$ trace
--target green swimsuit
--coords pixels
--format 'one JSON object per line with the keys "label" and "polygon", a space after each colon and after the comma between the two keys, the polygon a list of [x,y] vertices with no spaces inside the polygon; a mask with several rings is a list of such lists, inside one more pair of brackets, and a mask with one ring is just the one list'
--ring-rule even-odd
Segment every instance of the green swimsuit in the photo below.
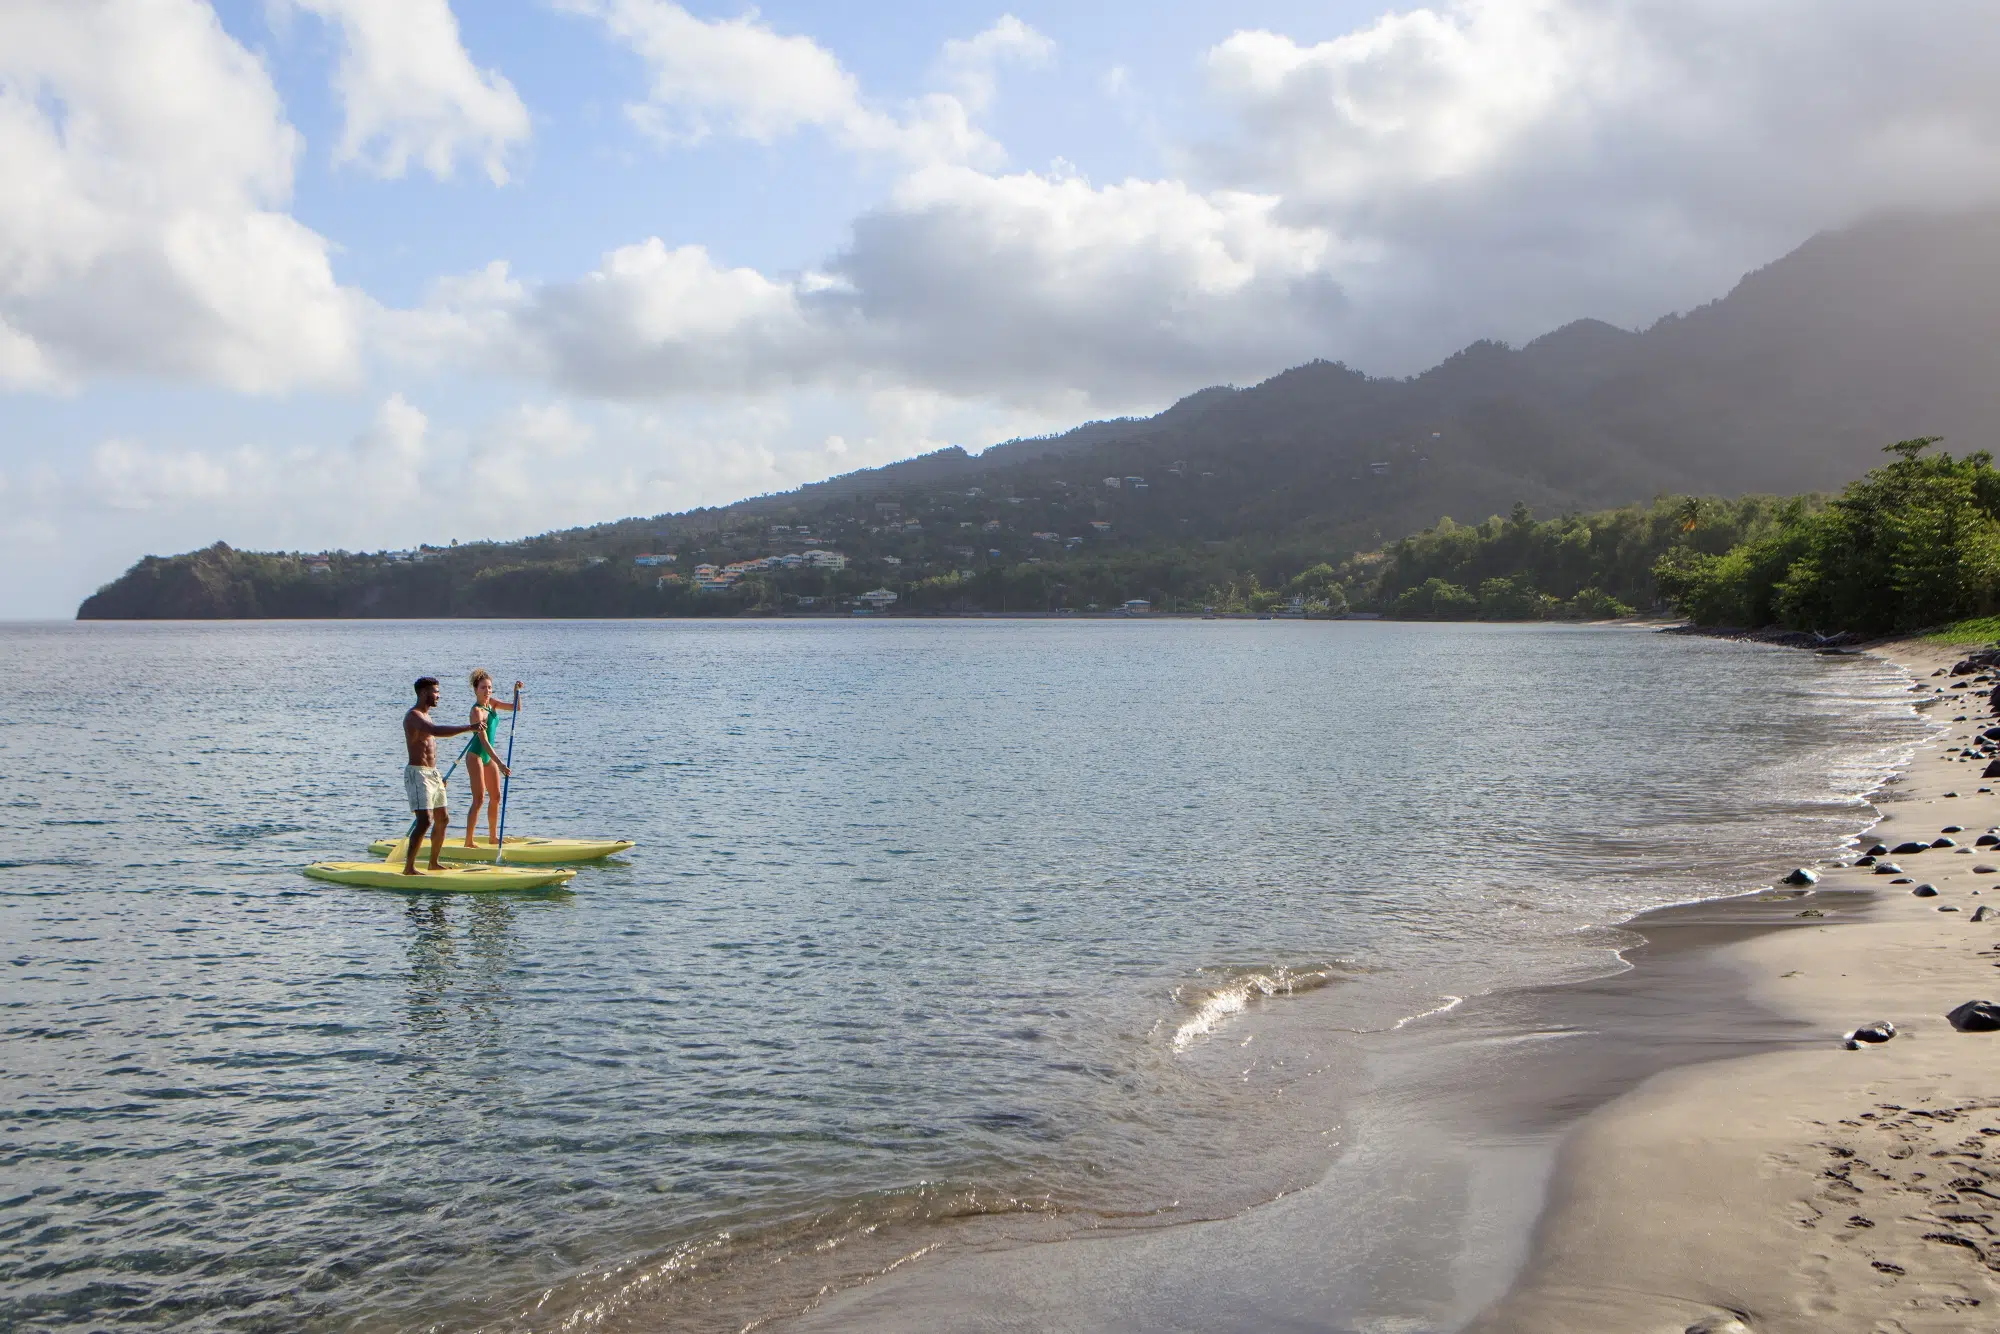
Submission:
{"label": "green swimsuit", "polygon": [[474,758],[492,763],[499,763],[499,757],[492,744],[497,738],[497,727],[500,709],[490,705],[485,707],[488,715],[483,735],[475,731],[472,752]]}

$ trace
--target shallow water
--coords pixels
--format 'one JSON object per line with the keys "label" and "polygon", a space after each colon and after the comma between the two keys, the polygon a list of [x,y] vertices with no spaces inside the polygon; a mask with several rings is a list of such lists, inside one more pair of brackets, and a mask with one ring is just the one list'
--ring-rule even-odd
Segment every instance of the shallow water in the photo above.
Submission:
{"label": "shallow water", "polygon": [[[7,941],[0,1082],[0,1325],[60,1329],[181,1324],[228,1329],[743,1325],[922,1246],[952,1219],[996,1213],[1145,1223],[1230,1212],[1324,1169],[1326,1101],[1349,1087],[1340,1030],[1385,1030],[1490,987],[1601,970],[1611,938],[1595,928],[1645,906],[1741,889],[1855,831],[1863,793],[1923,734],[1898,673],[1877,662],[1614,629],[1337,623],[893,622],[0,625],[0,909]],[[640,847],[559,893],[448,898],[325,887],[296,874],[306,860],[356,857],[401,821],[397,718],[420,671],[447,679],[443,716],[462,716],[471,665],[530,681],[508,823],[518,833],[623,835]],[[1289,1006],[1315,1029],[1245,1048],[1255,1014]]]}

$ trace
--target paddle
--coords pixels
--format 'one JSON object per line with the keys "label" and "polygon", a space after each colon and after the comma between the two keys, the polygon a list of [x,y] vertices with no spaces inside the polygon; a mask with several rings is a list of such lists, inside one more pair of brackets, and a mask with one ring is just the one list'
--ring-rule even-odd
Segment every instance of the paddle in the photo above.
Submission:
{"label": "paddle", "polygon": [[514,707],[511,712],[506,763],[508,773],[503,779],[503,787],[499,821],[499,828],[495,851],[495,866],[502,864],[504,859],[504,842],[508,794],[511,780],[514,736],[521,705],[521,694],[517,685],[513,698]]}

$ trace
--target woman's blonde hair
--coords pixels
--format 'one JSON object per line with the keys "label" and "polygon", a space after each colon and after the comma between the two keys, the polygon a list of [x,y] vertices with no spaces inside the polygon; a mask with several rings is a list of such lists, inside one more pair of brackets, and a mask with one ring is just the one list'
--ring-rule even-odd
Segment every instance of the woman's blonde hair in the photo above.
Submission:
{"label": "woman's blonde hair", "polygon": [[482,680],[490,684],[492,679],[490,673],[487,669],[481,668],[473,671],[469,678],[469,684],[475,691]]}

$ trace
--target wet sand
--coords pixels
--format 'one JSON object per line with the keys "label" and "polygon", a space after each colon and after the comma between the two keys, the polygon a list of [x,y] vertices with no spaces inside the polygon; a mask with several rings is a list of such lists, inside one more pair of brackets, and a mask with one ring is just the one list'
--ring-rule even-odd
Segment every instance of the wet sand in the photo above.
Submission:
{"label": "wet sand", "polygon": [[[2000,911],[2000,849],[1936,849],[1894,859],[1909,878],[1940,890],[1927,898],[1866,866],[1832,870],[1821,883],[1871,900],[1858,919],[1741,942],[1723,952],[1746,970],[1754,1003],[1819,1035],[1810,1046],[1666,1072],[1587,1118],[1566,1142],[1530,1262],[1513,1291],[1469,1328],[1477,1334],[1541,1331],[1765,1331],[1800,1334],[2000,1329],[2000,1034],[1955,1031],[1945,1014],[1968,999],[2000,1000],[2000,920],[1970,920],[1989,901]],[[1993,719],[1977,695],[1928,674],[1958,653],[1907,642],[1881,649],[1935,692],[1975,696],[1940,719],[1965,714],[1941,742],[1925,748],[1882,803],[1881,842],[1930,841],[1951,825],[1963,846],[2000,822],[2000,799],[1975,762],[1949,752]],[[1892,1042],[1849,1051],[1838,1040],[1843,1031],[1882,1018],[1899,1028]]]}
{"label": "wet sand", "polygon": [[1825,1046],[1824,1026],[1751,1002],[1732,950],[1771,937],[1788,937],[1861,912],[1864,894],[1777,892],[1660,910],[1630,923],[1629,970],[1593,981],[1494,994],[1404,1033],[1364,1036],[1374,1087],[1348,1105],[1338,1158],[1318,1183],[1230,1219],[1135,1230],[1108,1227],[1057,1242],[941,1248],[853,1289],[827,1295],[813,1312],[783,1327],[801,1330],[1301,1330],[1440,1331],[1458,1328],[1501,1295],[1519,1269],[1564,1135],[1579,1117],[1677,1066]]}

